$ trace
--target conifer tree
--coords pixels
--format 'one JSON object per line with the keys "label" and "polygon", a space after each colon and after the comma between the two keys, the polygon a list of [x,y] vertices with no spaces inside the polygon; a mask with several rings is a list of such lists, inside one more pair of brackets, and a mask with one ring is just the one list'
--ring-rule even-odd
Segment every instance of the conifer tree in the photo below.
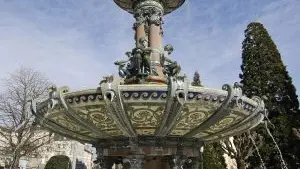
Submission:
{"label": "conifer tree", "polygon": [[198,71],[197,70],[194,74],[192,85],[193,86],[202,86],[200,78],[200,75]]}
{"label": "conifer tree", "polygon": [[[299,128],[299,115],[298,110],[299,104],[296,93],[296,90],[288,73],[281,59],[281,56],[275,44],[262,24],[257,22],[251,22],[245,31],[245,38],[243,42],[242,63],[241,67],[242,73],[240,76],[243,87],[244,94],[249,97],[258,96],[266,99],[264,100],[269,113],[269,117],[274,126],[271,130],[282,152],[285,161],[289,168],[300,168],[299,160],[300,160],[299,151],[300,143],[293,132],[295,129]],[[262,156],[267,168],[280,168],[279,156],[271,139],[263,128],[261,128],[256,131],[263,136],[263,145],[260,149]],[[249,168],[256,168],[259,164],[258,159],[255,155],[249,159],[250,164]],[[244,147],[236,147],[239,149],[244,149]]]}
{"label": "conifer tree", "polygon": [[54,156],[50,158],[45,167],[45,169],[70,169],[72,168],[71,161],[69,157],[64,155],[56,155],[58,156]]}

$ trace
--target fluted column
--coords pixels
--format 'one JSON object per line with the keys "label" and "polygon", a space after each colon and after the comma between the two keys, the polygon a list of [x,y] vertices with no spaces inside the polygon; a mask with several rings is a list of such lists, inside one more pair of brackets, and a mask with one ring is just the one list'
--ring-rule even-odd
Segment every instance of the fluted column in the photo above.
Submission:
{"label": "fluted column", "polygon": [[135,33],[136,47],[140,48],[144,51],[143,56],[145,58],[149,58],[151,70],[150,76],[148,78],[150,82],[158,81],[164,83],[165,79],[164,77],[162,65],[160,63],[162,53],[163,55],[162,42],[162,17],[164,12],[162,4],[155,0],[150,0],[146,1],[140,1],[136,3],[134,14],[136,21],[134,24]]}
{"label": "fluted column", "polygon": [[161,10],[160,10],[157,8],[152,8],[149,19],[149,26],[150,28],[149,33],[149,37],[150,47],[154,49],[158,49],[158,50],[162,51],[162,23],[163,25],[162,19],[162,15]]}
{"label": "fluted column", "polygon": [[162,16],[162,11],[161,11],[157,8],[153,8],[150,15],[149,20],[149,44],[151,49],[153,49],[153,51],[151,57],[151,61],[156,70],[160,77],[162,77],[164,76],[162,72],[162,67],[163,66],[159,65],[160,61],[160,58],[163,51],[162,48],[162,23],[163,25]]}

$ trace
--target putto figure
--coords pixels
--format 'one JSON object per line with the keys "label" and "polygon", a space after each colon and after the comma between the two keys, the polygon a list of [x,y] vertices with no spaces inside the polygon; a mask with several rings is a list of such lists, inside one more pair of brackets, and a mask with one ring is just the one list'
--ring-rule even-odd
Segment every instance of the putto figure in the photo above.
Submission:
{"label": "putto figure", "polygon": [[171,61],[173,60],[169,59],[169,55],[173,52],[174,49],[172,45],[169,44],[164,47],[164,51],[160,58],[160,63],[164,69],[163,68],[163,73],[168,76],[176,76],[180,73],[181,69],[180,65],[175,61]]}

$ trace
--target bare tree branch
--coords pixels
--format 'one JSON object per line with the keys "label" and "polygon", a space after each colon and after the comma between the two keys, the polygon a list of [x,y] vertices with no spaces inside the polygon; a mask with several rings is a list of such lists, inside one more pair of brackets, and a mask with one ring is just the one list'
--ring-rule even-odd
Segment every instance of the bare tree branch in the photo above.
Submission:
{"label": "bare tree branch", "polygon": [[8,78],[3,79],[3,87],[7,90],[0,94],[0,143],[7,143],[0,146],[0,154],[4,154],[13,156],[13,163],[11,168],[18,168],[18,162],[20,157],[28,155],[38,150],[42,146],[49,143],[51,141],[51,137],[47,138],[48,134],[41,134],[37,125],[33,125],[33,116],[31,113],[29,100],[34,100],[39,101],[45,99],[48,94],[47,91],[48,87],[51,85],[48,80],[41,74],[31,69],[21,68],[14,73],[9,74]]}
{"label": "bare tree branch", "polygon": [[249,136],[249,134],[250,134],[258,148],[259,148],[262,146],[263,142],[262,138],[259,134],[254,131],[250,133],[248,133],[244,133],[238,136],[235,136],[233,140],[231,141],[227,139],[222,141],[222,147],[228,156],[229,156],[237,161],[238,168],[244,168],[246,165],[246,160],[251,156],[252,156],[255,150],[255,144],[254,146]]}

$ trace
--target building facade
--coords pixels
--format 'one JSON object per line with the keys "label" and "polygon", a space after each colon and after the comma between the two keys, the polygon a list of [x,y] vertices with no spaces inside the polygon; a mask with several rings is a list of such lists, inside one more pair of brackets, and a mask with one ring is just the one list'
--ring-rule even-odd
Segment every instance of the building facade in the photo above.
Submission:
{"label": "building facade", "polygon": [[[32,156],[24,157],[21,158],[19,164],[20,169],[44,169],[49,159],[54,156],[60,155],[64,155],[68,157],[72,163],[72,169],[92,169],[93,160],[93,156],[92,149],[90,145],[80,143],[80,142],[68,139],[66,137],[62,137],[58,135],[54,135],[53,142],[40,148],[36,154]],[[12,159],[10,155],[6,155],[2,154],[1,156],[0,154],[0,169],[4,168],[4,167],[9,165]]]}
{"label": "building facade", "polygon": [[38,157],[33,158],[29,159],[27,166],[28,169],[43,169],[51,157],[59,155],[64,155],[68,157],[72,163],[72,169],[92,169],[92,165],[93,163],[92,159],[93,155],[92,150],[90,145],[85,144],[56,135],[54,137],[54,141],[50,144],[43,147],[42,147]]}

